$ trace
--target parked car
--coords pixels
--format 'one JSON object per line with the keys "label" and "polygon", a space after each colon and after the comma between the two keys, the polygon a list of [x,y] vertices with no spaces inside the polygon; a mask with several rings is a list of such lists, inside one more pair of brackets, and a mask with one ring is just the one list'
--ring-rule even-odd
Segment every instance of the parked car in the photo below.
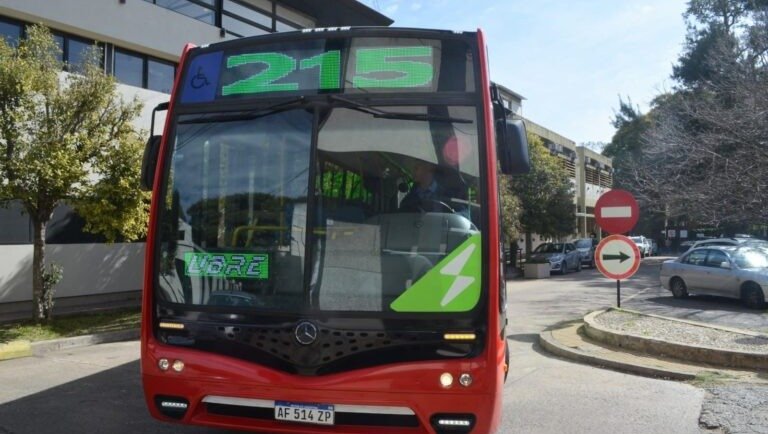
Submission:
{"label": "parked car", "polygon": [[549,262],[551,267],[551,272],[557,272],[565,275],[570,268],[576,271],[581,271],[581,254],[572,243],[552,243],[548,242],[540,245],[535,248],[530,257],[530,261],[535,262],[544,263]]}
{"label": "parked car", "polygon": [[688,240],[690,241],[685,241],[681,242],[679,246],[679,250],[684,253],[691,249],[694,243],[696,242]]}
{"label": "parked car", "polygon": [[731,238],[719,238],[700,240],[692,244],[691,249],[700,247],[723,246],[755,245],[763,245],[768,246],[768,242],[767,241],[749,237],[748,238],[735,237]]}
{"label": "parked car", "polygon": [[650,256],[657,256],[659,253],[659,249],[658,244],[656,241],[656,240],[651,239],[650,241],[649,239],[650,245]]}
{"label": "parked car", "polygon": [[581,239],[577,239],[572,242],[580,254],[581,262],[582,266],[586,265],[590,267],[590,268],[594,268],[595,264],[595,251],[599,241],[595,238],[583,238]]}
{"label": "parked car", "polygon": [[671,291],[674,298],[684,298],[691,294],[704,294],[741,299],[746,306],[757,309],[763,308],[765,304],[765,291],[768,286],[768,248],[745,245],[739,246],[716,246],[692,249],[675,260],[666,260],[662,265],[660,273],[660,280],[663,287]]}
{"label": "parked car", "polygon": [[641,254],[641,258],[649,256],[650,250],[650,245],[646,237],[642,236],[633,236],[629,238],[637,245],[637,246]]}

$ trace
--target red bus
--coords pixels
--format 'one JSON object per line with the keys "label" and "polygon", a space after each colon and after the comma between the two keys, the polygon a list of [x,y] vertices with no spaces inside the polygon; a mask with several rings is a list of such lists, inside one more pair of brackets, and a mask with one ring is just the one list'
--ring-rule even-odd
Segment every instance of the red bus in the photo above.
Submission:
{"label": "red bus", "polygon": [[170,102],[155,109],[167,111],[164,134],[150,139],[145,153],[142,184],[153,191],[144,280],[141,373],[150,414],[164,421],[275,433],[492,433],[500,423],[502,388],[508,362],[497,183],[497,172],[514,173],[527,168],[527,145],[523,123],[509,119],[489,77],[483,33],[389,28],[336,28],[267,35],[184,49]]}

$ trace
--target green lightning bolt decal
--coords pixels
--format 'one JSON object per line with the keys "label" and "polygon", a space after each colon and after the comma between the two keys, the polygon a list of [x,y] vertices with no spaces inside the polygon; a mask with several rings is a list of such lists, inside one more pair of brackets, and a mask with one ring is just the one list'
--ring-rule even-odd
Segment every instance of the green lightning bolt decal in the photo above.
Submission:
{"label": "green lightning bolt decal", "polygon": [[398,312],[461,312],[468,311],[474,308],[480,298],[481,290],[480,282],[481,260],[481,239],[480,234],[474,234],[453,251],[391,303],[391,309]]}

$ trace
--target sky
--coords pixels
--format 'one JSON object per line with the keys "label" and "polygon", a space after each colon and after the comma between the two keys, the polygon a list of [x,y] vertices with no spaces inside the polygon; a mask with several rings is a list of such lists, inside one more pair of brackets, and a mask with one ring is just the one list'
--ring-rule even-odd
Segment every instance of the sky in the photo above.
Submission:
{"label": "sky", "polygon": [[669,77],[684,43],[686,27],[682,15],[686,6],[686,0],[360,0],[364,4],[395,20],[392,26],[474,31],[479,28],[485,32],[492,79],[527,98],[523,101],[523,116],[580,144],[588,142],[610,142],[615,130],[610,123],[619,105],[619,97],[629,99],[645,113],[654,97],[672,88],[674,83]]}

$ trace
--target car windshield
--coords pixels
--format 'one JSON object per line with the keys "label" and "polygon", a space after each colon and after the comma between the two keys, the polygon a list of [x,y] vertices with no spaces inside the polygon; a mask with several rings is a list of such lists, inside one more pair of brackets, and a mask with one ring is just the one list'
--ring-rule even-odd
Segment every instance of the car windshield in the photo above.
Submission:
{"label": "car windshield", "polygon": [[764,249],[750,248],[742,248],[744,249],[739,249],[734,252],[733,257],[734,261],[739,268],[768,268],[768,254]]}
{"label": "car windshield", "polygon": [[[158,300],[163,303],[287,312],[326,311],[405,313],[414,312],[466,312],[472,310],[480,300],[481,282],[477,278],[455,298],[436,297],[434,289],[454,282],[439,273],[440,263],[458,258],[461,266],[481,268],[481,218],[476,107],[450,106],[386,107],[387,111],[425,116],[434,113],[468,122],[436,122],[381,118],[353,109],[338,107],[315,109],[294,108],[258,117],[213,117],[211,121],[187,123],[182,115],[176,131],[162,212]],[[428,177],[430,182],[422,189],[418,188]]]}
{"label": "car windshield", "polygon": [[563,250],[563,243],[545,243],[538,246],[534,251],[534,253],[561,253]]}
{"label": "car windshield", "polygon": [[642,243],[643,241],[641,237],[630,237],[631,240],[636,243]]}
{"label": "car windshield", "polygon": [[593,245],[593,241],[590,239],[582,239],[575,241],[575,246],[578,248],[591,248]]}

